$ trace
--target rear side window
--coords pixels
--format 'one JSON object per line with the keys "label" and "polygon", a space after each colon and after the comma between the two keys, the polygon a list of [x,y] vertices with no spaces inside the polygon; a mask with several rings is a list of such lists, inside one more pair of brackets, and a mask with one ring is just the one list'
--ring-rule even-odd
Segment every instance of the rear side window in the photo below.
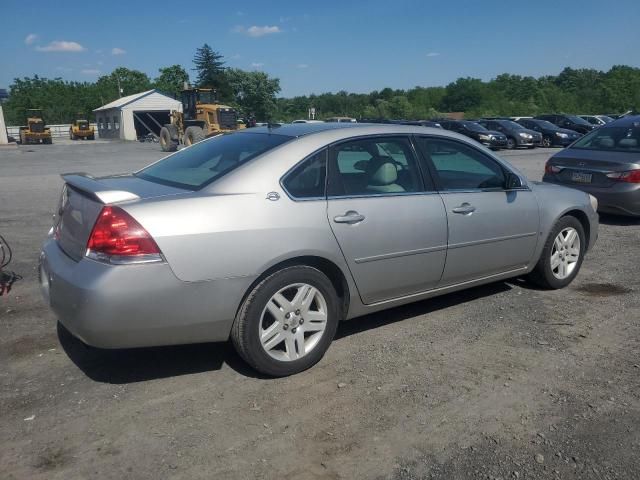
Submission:
{"label": "rear side window", "polygon": [[326,163],[327,151],[325,149],[308,158],[295,168],[283,181],[283,185],[288,193],[294,198],[299,199],[325,198],[326,170]]}
{"label": "rear side window", "polygon": [[237,167],[266,152],[290,140],[292,137],[280,135],[267,134],[241,133],[223,135],[203,141],[182,150],[136,173],[138,177],[154,182],[194,190],[200,189],[218,179]]}
{"label": "rear side window", "polygon": [[431,161],[443,190],[459,190],[498,189],[504,188],[505,182],[505,175],[501,166],[495,161],[473,147],[459,142],[443,139],[420,137],[418,142],[422,150]]}
{"label": "rear side window", "polygon": [[389,137],[376,137],[350,141],[336,145],[331,149],[329,167],[330,172],[329,195],[336,196],[396,194],[422,191],[422,184],[419,169],[410,144],[407,138]]}

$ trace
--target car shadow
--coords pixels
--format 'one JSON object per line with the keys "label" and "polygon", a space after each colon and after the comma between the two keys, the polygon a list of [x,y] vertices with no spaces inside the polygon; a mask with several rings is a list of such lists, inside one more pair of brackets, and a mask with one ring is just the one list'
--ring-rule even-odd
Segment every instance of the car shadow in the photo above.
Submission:
{"label": "car shadow", "polygon": [[[71,361],[91,379],[97,382],[116,384],[124,384],[220,370],[225,365],[244,376],[259,379],[271,378],[255,371],[244,362],[235,351],[230,342],[222,343],[209,343],[174,346],[122,349],[101,349],[88,346],[71,334],[59,321],[57,331],[61,346]],[[498,282],[394,308],[360,317],[351,321],[341,322],[338,328],[335,339],[339,340],[366,331],[418,316],[429,314],[445,308],[501,293],[510,290],[511,286],[504,282]]]}
{"label": "car shadow", "polygon": [[425,315],[447,308],[504,292],[513,289],[510,285],[504,282],[498,282],[472,288],[417,302],[374,313],[341,323],[338,328],[335,338],[337,340],[356,334],[418,316]]}
{"label": "car shadow", "polygon": [[612,226],[629,226],[640,225],[640,218],[617,215],[607,214],[601,213],[599,216],[599,223]]}

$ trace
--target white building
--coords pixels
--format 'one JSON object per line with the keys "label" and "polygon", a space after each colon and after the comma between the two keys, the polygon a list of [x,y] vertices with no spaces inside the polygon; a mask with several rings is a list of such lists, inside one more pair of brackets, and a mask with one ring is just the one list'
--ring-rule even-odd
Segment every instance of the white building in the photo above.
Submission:
{"label": "white building", "polygon": [[127,140],[133,140],[152,132],[158,136],[161,126],[170,123],[170,112],[174,110],[183,111],[181,102],[165,95],[155,89],[120,98],[94,110],[100,138],[109,138]]}

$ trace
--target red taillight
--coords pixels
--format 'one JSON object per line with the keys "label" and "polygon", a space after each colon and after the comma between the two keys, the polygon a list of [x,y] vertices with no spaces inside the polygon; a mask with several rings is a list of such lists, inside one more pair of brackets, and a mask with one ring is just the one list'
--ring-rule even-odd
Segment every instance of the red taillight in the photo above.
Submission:
{"label": "red taillight", "polygon": [[557,166],[553,165],[551,165],[548,161],[545,165],[545,173],[550,174],[555,174],[560,172],[561,170],[561,168]]}
{"label": "red taillight", "polygon": [[619,172],[615,172],[606,174],[607,177],[615,181],[621,182],[632,183],[640,183],[640,170],[630,170],[632,171]]}
{"label": "red taillight", "polygon": [[104,206],[101,211],[95,223],[87,244],[87,256],[103,256],[133,257],[147,255],[154,255],[159,257],[160,251],[156,243],[146,230],[134,219],[121,208],[113,206]]}

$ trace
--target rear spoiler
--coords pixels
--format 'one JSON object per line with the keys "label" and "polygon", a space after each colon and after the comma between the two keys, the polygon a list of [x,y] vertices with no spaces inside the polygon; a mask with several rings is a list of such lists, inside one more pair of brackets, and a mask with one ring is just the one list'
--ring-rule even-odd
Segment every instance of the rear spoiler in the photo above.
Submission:
{"label": "rear spoiler", "polygon": [[104,204],[108,204],[120,202],[141,199],[138,195],[130,192],[119,190],[113,190],[109,189],[98,180],[86,173],[80,172],[76,173],[70,173],[60,175],[68,186]]}

